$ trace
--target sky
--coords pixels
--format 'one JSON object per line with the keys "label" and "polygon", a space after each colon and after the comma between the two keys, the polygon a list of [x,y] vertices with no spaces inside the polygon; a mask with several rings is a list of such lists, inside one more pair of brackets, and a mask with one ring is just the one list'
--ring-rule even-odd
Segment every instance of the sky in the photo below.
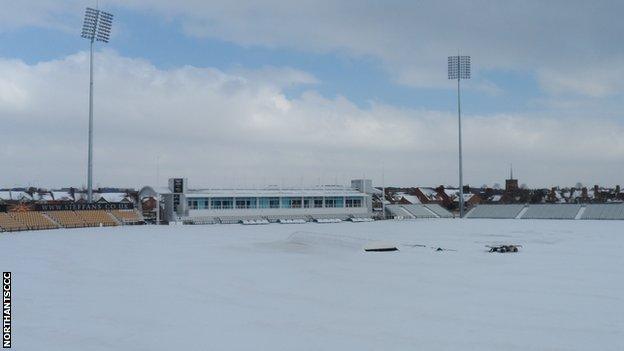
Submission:
{"label": "sky", "polygon": [[[447,56],[460,54],[472,56],[472,79],[462,82],[462,111],[464,150],[464,182],[473,186],[504,184],[511,164],[520,183],[532,187],[624,184],[624,45],[622,41],[624,4],[620,1],[374,1],[331,0],[299,1],[101,0],[98,8],[115,14],[110,44],[95,44],[94,89],[94,185],[103,186],[164,185],[167,177],[188,177],[190,187],[343,184],[354,178],[371,178],[376,185],[427,186],[457,185],[457,83],[447,79]],[[89,42],[80,37],[84,9],[95,2],[70,0],[5,0],[0,13],[0,187],[27,186],[79,186],[86,185],[89,66]]]}

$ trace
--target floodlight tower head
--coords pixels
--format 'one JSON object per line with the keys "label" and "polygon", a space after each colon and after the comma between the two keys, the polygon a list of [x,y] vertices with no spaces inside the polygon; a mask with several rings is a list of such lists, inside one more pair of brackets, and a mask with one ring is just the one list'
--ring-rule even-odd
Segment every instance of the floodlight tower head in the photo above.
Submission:
{"label": "floodlight tower head", "polygon": [[471,60],[470,56],[456,56],[448,56],[448,79],[458,79],[458,80],[471,78]]}
{"label": "floodlight tower head", "polygon": [[89,40],[93,43],[95,40],[107,43],[109,42],[112,23],[113,15],[109,13],[100,10],[87,7],[85,11],[85,14],[82,31],[82,37]]}

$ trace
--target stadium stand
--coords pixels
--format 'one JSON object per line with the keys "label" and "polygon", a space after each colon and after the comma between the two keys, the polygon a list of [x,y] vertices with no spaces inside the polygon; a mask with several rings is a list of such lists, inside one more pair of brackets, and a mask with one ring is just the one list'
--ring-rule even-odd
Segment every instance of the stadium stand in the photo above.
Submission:
{"label": "stadium stand", "polygon": [[591,204],[586,206],[585,210],[579,219],[590,220],[624,220],[624,204]]}
{"label": "stadium stand", "polygon": [[9,215],[19,222],[26,226],[29,230],[53,229],[60,227],[41,212],[29,211],[24,212],[17,212],[9,213]]}
{"label": "stadium stand", "polygon": [[402,218],[411,219],[415,218],[410,212],[405,209],[400,205],[392,204],[394,205],[386,205],[385,207],[388,212],[390,212],[390,215],[394,218]]}
{"label": "stadium stand", "polygon": [[422,205],[419,205],[413,204],[411,205],[402,205],[403,208],[409,212],[416,218],[437,218],[436,214],[431,211],[430,211]]}
{"label": "stadium stand", "polygon": [[8,214],[9,213],[0,212],[0,231],[14,231],[27,230],[28,228],[25,224],[21,223],[17,220]]}
{"label": "stadium stand", "polygon": [[134,224],[138,223],[143,222],[143,218],[142,217],[137,211],[133,210],[112,210],[111,213],[118,221],[124,224]]}
{"label": "stadium stand", "polygon": [[406,204],[402,205],[398,204],[386,205],[386,210],[389,212],[391,217],[396,218],[412,219],[425,218],[453,218],[453,214],[438,204],[429,204],[425,205],[421,204]]}
{"label": "stadium stand", "polygon": [[83,227],[87,226],[84,220],[73,211],[51,211],[46,213],[49,216],[63,227],[66,228],[74,228]]}
{"label": "stadium stand", "polygon": [[102,210],[86,210],[84,211],[76,211],[77,215],[85,222],[86,226],[115,226],[120,225],[109,212]]}
{"label": "stadium stand", "polygon": [[520,217],[523,219],[575,219],[576,215],[581,209],[581,205],[577,204],[533,204],[528,206],[527,211]]}
{"label": "stadium stand", "polygon": [[438,216],[441,218],[453,218],[453,214],[438,204],[425,204],[424,206],[433,212]]}
{"label": "stadium stand", "polygon": [[466,218],[480,218],[503,219],[512,219],[516,218],[526,205],[478,205],[467,213]]}

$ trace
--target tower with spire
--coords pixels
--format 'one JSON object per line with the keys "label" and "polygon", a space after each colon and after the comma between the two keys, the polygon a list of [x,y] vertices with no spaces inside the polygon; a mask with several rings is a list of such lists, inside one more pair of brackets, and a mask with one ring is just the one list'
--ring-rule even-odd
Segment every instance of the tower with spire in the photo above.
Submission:
{"label": "tower with spire", "polygon": [[517,179],[514,179],[513,172],[513,166],[514,165],[510,164],[510,175],[509,179],[506,179],[505,184],[505,191],[508,192],[513,192],[515,191],[519,188]]}

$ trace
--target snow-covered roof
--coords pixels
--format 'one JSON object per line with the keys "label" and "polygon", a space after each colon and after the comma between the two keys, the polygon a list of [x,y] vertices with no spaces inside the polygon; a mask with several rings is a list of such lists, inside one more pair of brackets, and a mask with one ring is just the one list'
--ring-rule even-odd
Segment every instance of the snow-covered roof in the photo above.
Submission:
{"label": "snow-covered roof", "polygon": [[[475,194],[470,193],[466,193],[462,195],[465,203],[466,202],[470,200],[474,195]],[[453,200],[455,202],[459,202],[459,196],[456,196],[459,194],[455,194]]]}
{"label": "snow-covered roof", "polygon": [[458,194],[459,193],[459,189],[453,188],[445,188],[444,190],[445,194],[451,198],[456,197]]}
{"label": "snow-covered roof", "polygon": [[52,201],[53,199],[52,194],[49,192],[45,192],[41,193],[36,193],[34,197],[36,199],[34,200],[43,201]]}
{"label": "snow-covered roof", "polygon": [[351,196],[369,196],[352,188],[335,186],[337,187],[292,188],[273,188],[251,189],[202,189],[188,190],[185,194],[187,198],[206,197],[296,197],[305,196],[309,197]]}
{"label": "snow-covered roof", "polygon": [[75,201],[84,200],[86,201],[87,197],[87,193],[85,192],[75,192],[74,195]]}
{"label": "snow-covered roof", "polygon": [[0,191],[0,199],[3,200],[12,200],[16,201],[23,200],[31,200],[33,199],[31,195],[23,191],[19,190],[15,191],[9,190],[7,191]]}
{"label": "snow-covered roof", "polygon": [[108,202],[114,203],[121,202],[129,197],[126,193],[95,193],[94,196],[96,200],[103,199],[107,201]]}
{"label": "snow-covered roof", "polygon": [[65,191],[53,191],[55,190],[51,191],[53,198],[57,201],[73,201],[73,198],[69,192]]}
{"label": "snow-covered roof", "polygon": [[435,189],[426,187],[418,187],[418,188],[423,194],[428,196],[433,195],[435,196],[437,193],[437,191]]}
{"label": "snow-covered roof", "polygon": [[398,193],[396,194],[402,197],[410,203],[413,204],[420,204],[421,202],[417,196],[412,195],[405,193]]}
{"label": "snow-covered roof", "polygon": [[418,187],[417,189],[426,197],[430,200],[437,200],[438,195],[437,191],[433,188],[427,187]]}

